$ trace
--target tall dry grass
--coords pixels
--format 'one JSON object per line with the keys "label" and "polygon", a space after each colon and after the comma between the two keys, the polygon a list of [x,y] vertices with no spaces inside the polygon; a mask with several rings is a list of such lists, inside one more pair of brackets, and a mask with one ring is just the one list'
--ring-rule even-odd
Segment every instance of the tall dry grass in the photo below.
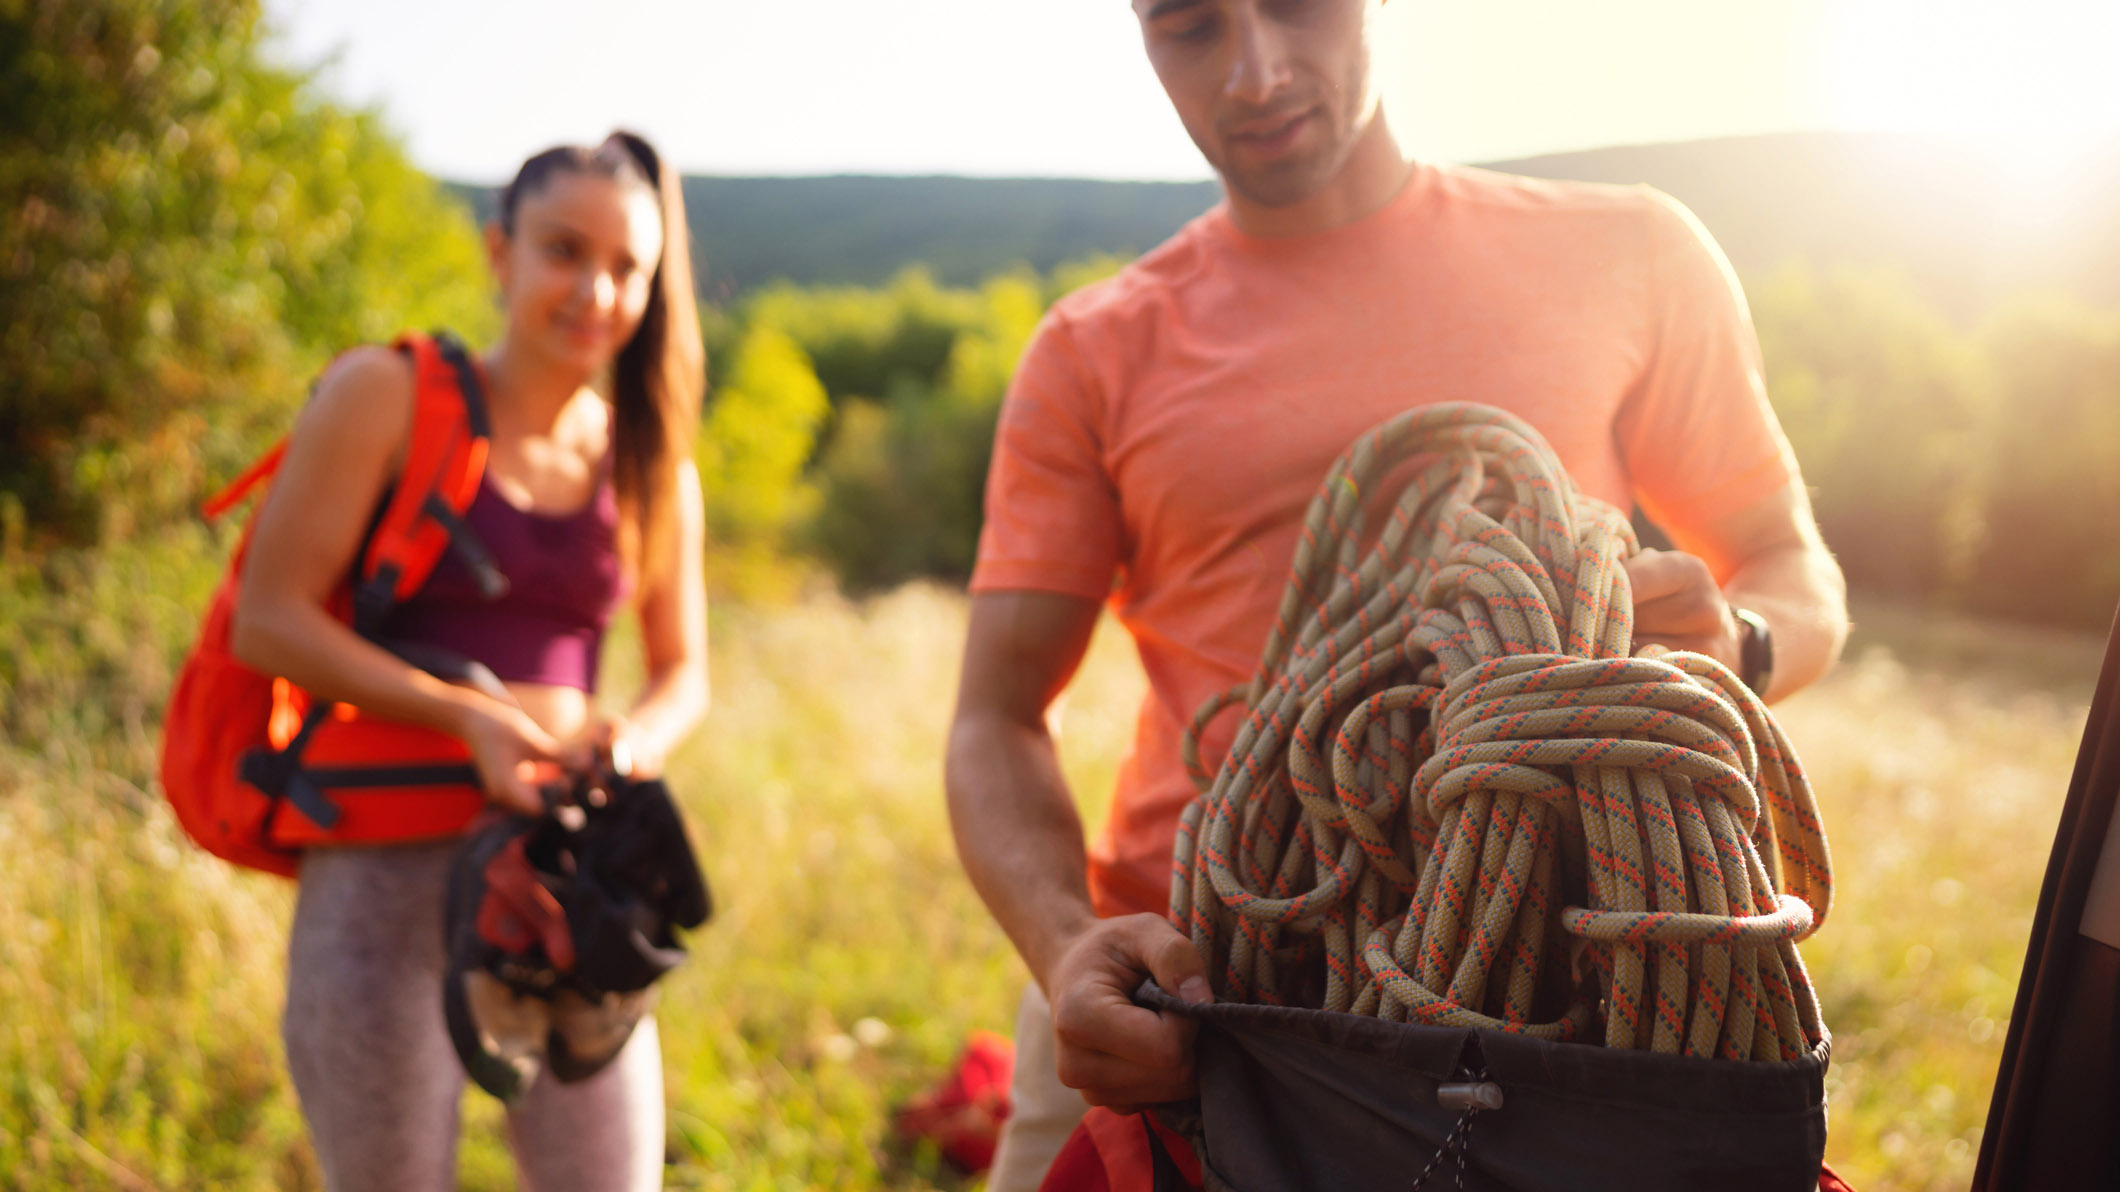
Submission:
{"label": "tall dry grass", "polygon": [[[861,605],[819,595],[780,608],[719,607],[712,618],[715,707],[707,726],[671,765],[721,908],[661,1003],[671,1122],[669,1185],[686,1189],[960,1187],[934,1157],[889,1142],[889,1108],[943,1070],[971,1028],[1007,1029],[1023,971],[958,870],[941,797],[939,748],[954,686],[964,603],[953,593],[915,587]],[[43,739],[0,744],[0,1151],[0,1188],[314,1188],[319,1185],[281,1065],[277,1029],[289,887],[232,871],[185,845],[149,789],[152,724],[76,705],[102,700],[111,674],[134,686],[167,682],[166,614],[117,599],[140,576],[123,570],[42,600],[69,608],[46,623],[100,617],[82,640],[125,664],[70,665],[82,641],[42,643]],[[1830,1158],[1869,1192],[1961,1188],[1969,1173],[2039,881],[2084,714],[2095,647],[2079,639],[2014,639],[1883,616],[1836,677],[1781,709],[1820,790],[1841,885],[1831,924],[1805,948],[1835,1030]],[[1129,645],[1106,625],[1068,699],[1061,740],[1065,763],[1094,821],[1130,728],[1141,679]],[[460,1168],[468,1189],[511,1185],[495,1107],[471,1095]]]}
{"label": "tall dry grass", "polygon": [[1882,610],[1835,675],[1777,708],[1814,781],[1832,843],[1837,883],[1832,919],[1802,950],[1820,990],[1835,1046],[1829,1074],[1829,1160],[1861,1189],[1937,1192],[1969,1184],[2041,882],[2078,745],[2101,651],[2097,642],[1947,620],[1928,624]]}

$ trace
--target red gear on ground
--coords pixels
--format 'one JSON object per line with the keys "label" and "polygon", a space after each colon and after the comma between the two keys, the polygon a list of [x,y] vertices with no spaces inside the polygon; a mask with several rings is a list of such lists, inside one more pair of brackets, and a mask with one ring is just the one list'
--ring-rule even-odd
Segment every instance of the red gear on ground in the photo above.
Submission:
{"label": "red gear on ground", "polygon": [[897,1134],[908,1142],[933,1141],[944,1159],[968,1175],[983,1172],[991,1166],[1003,1124],[1011,1113],[1010,1088],[1015,1053],[1011,1041],[990,1032],[976,1031],[971,1035],[962,1054],[945,1080],[900,1108],[894,1121]]}

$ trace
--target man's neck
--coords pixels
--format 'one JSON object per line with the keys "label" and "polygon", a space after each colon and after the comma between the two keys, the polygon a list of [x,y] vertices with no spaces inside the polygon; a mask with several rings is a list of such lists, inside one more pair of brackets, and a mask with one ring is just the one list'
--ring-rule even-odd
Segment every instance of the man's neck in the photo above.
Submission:
{"label": "man's neck", "polygon": [[1290,238],[1316,234],[1354,222],[1386,206],[1404,186],[1412,167],[1379,108],[1360,135],[1340,170],[1318,191],[1294,203],[1274,208],[1253,202],[1225,185],[1231,218],[1239,230],[1259,237]]}

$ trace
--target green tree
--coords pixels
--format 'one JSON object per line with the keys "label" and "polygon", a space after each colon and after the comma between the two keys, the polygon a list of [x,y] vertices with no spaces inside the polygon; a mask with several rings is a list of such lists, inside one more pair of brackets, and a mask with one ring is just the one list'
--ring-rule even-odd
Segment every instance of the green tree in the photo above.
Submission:
{"label": "green tree", "polygon": [[2004,306],[1983,327],[1978,338],[1997,397],[1981,443],[1989,462],[1981,512],[1987,529],[1975,557],[1967,603],[1978,610],[2016,618],[2099,629],[2111,622],[2120,593],[2120,425],[2120,313],[2052,299],[2024,299]]}
{"label": "green tree", "polygon": [[1964,335],[1897,275],[1789,269],[1750,287],[1772,401],[1813,490],[1820,525],[1855,586],[1913,597],[1948,595],[1968,582],[1984,529],[1982,502],[1988,459],[1982,440],[1992,409],[1980,355]]}
{"label": "green tree", "polygon": [[182,508],[286,420],[307,376],[332,350],[412,324],[455,323],[474,333],[491,325],[476,235],[463,211],[413,168],[372,119],[315,100],[302,76],[263,63],[257,0],[0,0],[0,194],[9,210],[0,232],[0,350],[10,381],[0,400],[0,517],[45,542],[90,542]]}
{"label": "green tree", "polygon": [[987,470],[998,410],[1009,378],[1044,308],[1040,280],[1027,272],[992,279],[977,293],[977,319],[957,333],[937,374],[925,381],[902,381],[881,404],[855,398],[847,407],[821,467],[824,500],[810,538],[847,587],[868,591],[918,577],[966,579],[975,559]]}
{"label": "green tree", "polygon": [[715,389],[698,439],[697,456],[709,513],[709,535],[719,544],[779,546],[782,532],[813,509],[817,493],[803,479],[819,428],[830,408],[825,391],[802,348],[786,333],[769,324],[757,324],[738,340],[724,381]]}
{"label": "green tree", "polygon": [[814,362],[817,375],[835,401],[854,396],[878,399],[905,382],[930,382],[946,362],[957,332],[978,322],[981,312],[976,291],[939,288],[925,269],[915,266],[903,270],[883,289],[838,286],[804,289],[783,283],[767,288],[747,304],[746,323],[775,325],[795,340]]}

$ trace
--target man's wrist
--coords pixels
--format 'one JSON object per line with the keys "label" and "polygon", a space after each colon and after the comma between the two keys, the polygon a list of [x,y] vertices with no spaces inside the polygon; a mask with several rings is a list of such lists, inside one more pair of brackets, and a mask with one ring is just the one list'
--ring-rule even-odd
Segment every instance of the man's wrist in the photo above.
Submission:
{"label": "man's wrist", "polygon": [[1050,996],[1053,992],[1048,979],[1061,960],[1088,931],[1095,927],[1100,920],[1085,900],[1077,915],[1070,915],[1049,925],[1043,933],[1042,945],[1037,956],[1024,956],[1039,986]]}

